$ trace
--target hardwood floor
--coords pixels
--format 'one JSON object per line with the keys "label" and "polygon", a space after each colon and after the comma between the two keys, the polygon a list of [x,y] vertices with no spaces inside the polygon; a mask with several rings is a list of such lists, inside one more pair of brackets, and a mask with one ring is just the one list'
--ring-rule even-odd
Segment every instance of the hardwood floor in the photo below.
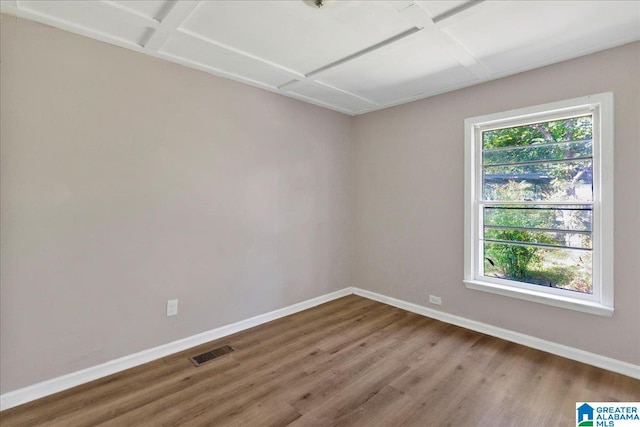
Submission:
{"label": "hardwood floor", "polygon": [[[640,401],[640,381],[519,345],[450,325],[352,295],[297,314],[47,397],[0,413],[1,427],[41,425],[62,426],[123,426],[138,425],[161,426],[430,426],[575,426],[575,403],[579,401]],[[236,351],[196,368],[188,357],[229,343]]]}

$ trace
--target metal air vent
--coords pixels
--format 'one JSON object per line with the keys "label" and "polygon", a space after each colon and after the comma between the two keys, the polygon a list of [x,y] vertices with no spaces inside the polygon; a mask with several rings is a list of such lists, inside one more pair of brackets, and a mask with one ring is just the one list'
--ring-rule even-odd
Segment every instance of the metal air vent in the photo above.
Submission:
{"label": "metal air vent", "polygon": [[200,366],[215,359],[225,355],[236,350],[228,345],[224,345],[215,349],[190,357],[189,359],[196,367]]}

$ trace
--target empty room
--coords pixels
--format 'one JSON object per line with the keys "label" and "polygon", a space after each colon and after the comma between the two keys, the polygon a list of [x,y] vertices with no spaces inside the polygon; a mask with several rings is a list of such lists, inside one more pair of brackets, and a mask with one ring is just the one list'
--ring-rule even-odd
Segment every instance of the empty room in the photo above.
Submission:
{"label": "empty room", "polygon": [[640,426],[640,1],[178,0],[0,0],[0,426],[604,426]]}

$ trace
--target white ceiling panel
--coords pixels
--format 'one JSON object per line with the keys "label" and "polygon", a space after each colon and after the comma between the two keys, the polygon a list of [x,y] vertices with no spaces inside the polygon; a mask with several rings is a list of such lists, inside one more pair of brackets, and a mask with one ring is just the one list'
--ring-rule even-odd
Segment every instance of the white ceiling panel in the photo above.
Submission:
{"label": "white ceiling panel", "polygon": [[449,23],[445,22],[441,30],[456,40],[495,74],[502,75],[600,50],[640,38],[640,1],[552,1],[542,3],[538,1],[487,1],[479,4]]}
{"label": "white ceiling panel", "polygon": [[122,7],[128,9],[134,13],[136,13],[148,18],[159,21],[165,16],[172,7],[176,0],[112,0],[106,2],[116,4],[116,7]]}
{"label": "white ceiling panel", "polygon": [[181,33],[177,32],[171,35],[159,52],[161,56],[165,55],[186,61],[196,63],[217,73],[225,73],[275,88],[293,79],[294,75],[247,57]]}
{"label": "white ceiling panel", "polygon": [[180,26],[180,30],[195,34],[277,64],[303,74],[307,74],[328,64],[349,56],[412,28],[411,24],[398,13],[388,1],[338,1],[321,9],[312,8],[300,0],[268,1],[237,1],[203,1],[190,17]]}
{"label": "white ceiling panel", "polygon": [[356,112],[362,110],[367,110],[372,108],[374,104],[335,89],[321,84],[313,83],[309,83],[291,88],[288,92],[293,95],[307,100],[314,101],[332,106],[336,109],[343,109],[350,112]]}
{"label": "white ceiling panel", "polygon": [[448,53],[445,47],[439,44],[430,32],[424,30],[397,43],[391,48],[369,54],[328,71],[318,76],[318,80],[360,95],[383,105],[397,103],[402,100],[441,92],[445,89],[468,85],[477,78]]}
{"label": "white ceiling panel", "polygon": [[0,11],[29,19],[133,50],[348,114],[359,114],[479,83],[631,42],[640,40],[640,0],[529,1],[525,0],[379,0],[373,1],[335,0],[318,9],[312,0],[36,0],[0,0]]}
{"label": "white ceiling panel", "polygon": [[21,9],[27,12],[47,17],[51,20],[53,25],[58,24],[65,24],[109,36],[124,42],[139,45],[146,36],[151,22],[146,23],[144,19],[129,14],[123,10],[101,2],[65,1],[61,0],[53,1],[44,1],[40,0],[34,1],[21,0],[18,4]]}
{"label": "white ceiling panel", "polygon": [[428,1],[416,1],[430,16],[431,18],[435,18],[439,16],[442,16],[468,3],[472,3],[468,0],[432,0]]}

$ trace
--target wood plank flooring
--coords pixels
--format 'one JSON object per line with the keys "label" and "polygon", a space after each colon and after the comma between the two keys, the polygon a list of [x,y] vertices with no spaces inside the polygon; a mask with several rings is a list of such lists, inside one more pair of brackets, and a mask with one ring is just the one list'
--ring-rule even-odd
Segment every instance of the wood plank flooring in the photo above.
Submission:
{"label": "wood plank flooring", "polygon": [[[443,323],[360,297],[352,295],[251,329],[0,413],[1,426],[221,426],[517,426],[575,426],[575,401],[640,401],[640,381],[519,345]],[[188,358],[223,344],[230,344],[236,351],[196,368]]]}

